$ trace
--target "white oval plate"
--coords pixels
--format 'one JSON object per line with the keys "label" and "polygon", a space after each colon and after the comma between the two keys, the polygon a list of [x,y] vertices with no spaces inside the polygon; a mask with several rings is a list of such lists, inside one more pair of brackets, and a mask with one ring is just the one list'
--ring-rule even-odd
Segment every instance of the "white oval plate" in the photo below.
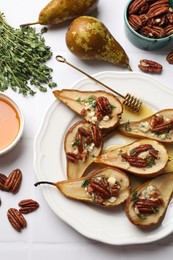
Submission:
{"label": "white oval plate", "polygon": [[[45,198],[52,209],[58,216],[75,229],[86,237],[109,244],[116,245],[138,244],[147,243],[158,240],[170,234],[173,230],[173,208],[171,202],[169,206],[165,217],[161,225],[157,228],[143,231],[131,224],[124,213],[123,206],[116,208],[108,209],[102,208],[92,205],[85,204],[81,202],[71,200],[63,196],[55,187],[46,185],[42,187]],[[79,119],[71,110],[57,100],[55,100],[48,109],[42,124],[35,139],[34,146],[34,165],[36,175],[39,181],[43,180],[47,180],[55,182],[66,179],[66,162],[64,148],[64,135],[71,125]],[[104,72],[93,76],[124,95],[129,93],[141,99],[156,111],[167,108],[171,108],[173,103],[173,92],[152,77],[141,73],[127,72]],[[91,90],[104,89],[99,85],[86,77],[76,83],[72,88],[84,90]]]}

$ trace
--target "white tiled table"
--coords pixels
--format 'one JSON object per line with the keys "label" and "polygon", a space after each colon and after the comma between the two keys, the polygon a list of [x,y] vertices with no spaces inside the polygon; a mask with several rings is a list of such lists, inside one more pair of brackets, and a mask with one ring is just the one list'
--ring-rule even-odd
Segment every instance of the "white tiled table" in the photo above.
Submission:
{"label": "white tiled table", "polygon": [[[9,89],[6,93],[16,101],[23,110],[25,121],[25,126],[23,138],[14,150],[5,155],[0,158],[0,172],[7,174],[16,168],[20,168],[23,173],[23,181],[20,191],[15,195],[8,193],[0,192],[2,203],[0,210],[0,259],[5,260],[9,259],[20,260],[33,260],[40,259],[45,260],[49,259],[53,260],[58,259],[78,259],[82,260],[91,259],[99,260],[106,259],[142,259],[172,259],[173,249],[173,234],[154,243],[142,245],[116,246],[112,246],[88,239],[80,234],[54,214],[45,200],[40,188],[36,189],[33,184],[37,181],[34,171],[33,160],[33,145],[35,136],[42,121],[45,113],[50,105],[54,100],[51,89],[46,93],[39,92],[33,97],[25,98]],[[171,44],[161,50],[149,52],[141,50],[135,47],[129,42],[124,33],[123,11],[126,4],[127,0],[100,0],[98,8],[97,17],[102,20],[114,36],[124,48],[128,54],[131,66],[134,71],[139,71],[137,64],[140,59],[145,58],[156,60],[162,64],[164,69],[162,75],[152,75],[163,83],[169,88],[172,88],[173,75],[171,66],[166,62],[165,57],[168,52],[172,50]],[[64,24],[51,29],[44,35],[47,43],[52,49],[54,55],[48,65],[54,69],[53,76],[54,80],[58,83],[59,88],[69,87],[82,77],[80,73],[76,72],[62,64],[56,62],[55,57],[58,54],[65,56],[67,60],[91,74],[99,72],[111,70],[116,71],[122,71],[124,70],[110,64],[102,63],[93,66],[89,63],[80,61],[69,52],[65,44],[65,34],[69,23]],[[28,1],[24,0],[0,0],[0,11],[4,13],[9,24],[16,28],[23,23],[37,20],[40,10],[47,4],[47,0]],[[40,209],[26,217],[29,226],[21,233],[17,233],[10,225],[7,219],[6,213],[9,207],[17,207],[17,203],[23,198],[31,198],[36,199],[40,205]],[[40,24],[35,27],[40,29]]]}

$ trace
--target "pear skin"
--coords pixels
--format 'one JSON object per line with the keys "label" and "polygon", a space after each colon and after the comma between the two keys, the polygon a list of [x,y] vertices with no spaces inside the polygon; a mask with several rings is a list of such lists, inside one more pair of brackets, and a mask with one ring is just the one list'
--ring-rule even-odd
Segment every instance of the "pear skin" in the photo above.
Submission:
{"label": "pear skin", "polygon": [[38,21],[31,23],[22,24],[21,27],[26,26],[37,24],[45,25],[49,25],[58,24],[68,20],[92,11],[95,9],[99,1],[100,0],[52,0],[42,9],[39,15]]}
{"label": "pear skin", "polygon": [[105,25],[99,20],[93,17],[89,16],[81,16],[73,20],[66,34],[66,42],[67,46],[72,53],[78,57],[83,60],[100,60],[112,63],[118,66],[126,67],[131,70],[129,63],[129,59],[126,53],[123,48],[116,40],[112,35]]}

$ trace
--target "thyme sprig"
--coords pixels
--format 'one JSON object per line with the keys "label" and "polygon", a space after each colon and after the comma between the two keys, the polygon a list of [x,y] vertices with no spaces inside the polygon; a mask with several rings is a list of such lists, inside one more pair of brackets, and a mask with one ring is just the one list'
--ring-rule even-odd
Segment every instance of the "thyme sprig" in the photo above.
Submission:
{"label": "thyme sprig", "polygon": [[30,87],[33,85],[41,91],[46,93],[48,85],[51,88],[55,87],[57,83],[52,82],[52,78],[51,73],[53,70],[44,63],[51,58],[52,54],[49,46],[46,46],[44,37],[42,35],[46,30],[44,27],[39,34],[36,32],[35,28],[29,27],[23,27],[19,29],[16,29],[12,27],[5,21],[3,13],[0,13],[0,91],[4,91],[11,87],[15,91],[17,91],[25,96],[29,95],[27,94],[34,95],[36,92]]}

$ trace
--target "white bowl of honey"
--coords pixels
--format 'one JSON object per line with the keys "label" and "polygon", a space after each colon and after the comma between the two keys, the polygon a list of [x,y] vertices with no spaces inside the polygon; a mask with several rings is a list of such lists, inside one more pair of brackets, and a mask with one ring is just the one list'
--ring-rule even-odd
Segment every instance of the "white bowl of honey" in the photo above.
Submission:
{"label": "white bowl of honey", "polygon": [[0,93],[0,155],[1,155],[9,151],[13,148],[14,148],[21,138],[22,134],[23,134],[24,124],[24,117],[22,111],[16,103],[8,96],[4,94]]}

